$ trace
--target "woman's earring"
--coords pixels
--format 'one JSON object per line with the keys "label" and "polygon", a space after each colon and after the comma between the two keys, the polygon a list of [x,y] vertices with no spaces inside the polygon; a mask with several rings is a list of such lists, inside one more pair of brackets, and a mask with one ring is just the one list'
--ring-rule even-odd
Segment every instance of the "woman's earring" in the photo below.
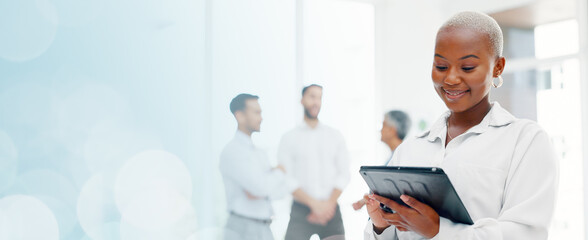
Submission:
{"label": "woman's earring", "polygon": [[494,81],[494,78],[492,81],[492,85],[494,88],[498,88],[502,86],[503,82],[503,78],[500,75],[497,77],[499,81],[497,85]]}

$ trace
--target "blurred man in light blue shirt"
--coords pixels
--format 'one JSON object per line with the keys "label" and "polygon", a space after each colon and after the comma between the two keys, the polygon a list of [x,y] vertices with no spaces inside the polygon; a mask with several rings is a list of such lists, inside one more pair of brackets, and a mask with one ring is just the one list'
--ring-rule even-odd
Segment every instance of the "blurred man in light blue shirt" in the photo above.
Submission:
{"label": "blurred man in light blue shirt", "polygon": [[252,132],[259,132],[262,119],[261,114],[261,108],[258,102],[258,97],[250,94],[240,94],[231,101],[230,108],[238,123],[238,128],[233,139],[224,148],[220,157],[220,169],[225,187],[227,199],[227,208],[230,214],[226,225],[224,239],[229,240],[267,240],[274,239],[270,227],[273,212],[270,199],[280,198],[289,194],[292,188],[286,177],[284,168],[280,166],[273,168],[270,164],[266,154],[254,145],[251,139]]}

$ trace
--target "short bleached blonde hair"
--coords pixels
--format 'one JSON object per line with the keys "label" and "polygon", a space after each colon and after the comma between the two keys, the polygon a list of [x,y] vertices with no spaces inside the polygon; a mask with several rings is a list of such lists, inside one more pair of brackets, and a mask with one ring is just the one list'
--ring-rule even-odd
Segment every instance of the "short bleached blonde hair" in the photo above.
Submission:
{"label": "short bleached blonde hair", "polygon": [[501,57],[503,50],[503,36],[502,31],[498,23],[491,17],[484,13],[472,11],[464,11],[456,14],[446,21],[439,29],[438,33],[446,29],[453,28],[459,28],[470,29],[485,34],[489,37],[490,49],[495,55],[497,57]]}

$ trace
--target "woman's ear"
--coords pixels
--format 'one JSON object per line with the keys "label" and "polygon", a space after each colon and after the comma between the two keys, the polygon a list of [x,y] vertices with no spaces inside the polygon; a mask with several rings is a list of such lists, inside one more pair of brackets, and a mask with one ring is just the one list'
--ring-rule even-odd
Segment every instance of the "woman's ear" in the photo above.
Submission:
{"label": "woman's ear", "polygon": [[502,74],[504,70],[505,64],[505,58],[501,56],[502,57],[498,57],[496,60],[493,71],[493,77],[496,78]]}

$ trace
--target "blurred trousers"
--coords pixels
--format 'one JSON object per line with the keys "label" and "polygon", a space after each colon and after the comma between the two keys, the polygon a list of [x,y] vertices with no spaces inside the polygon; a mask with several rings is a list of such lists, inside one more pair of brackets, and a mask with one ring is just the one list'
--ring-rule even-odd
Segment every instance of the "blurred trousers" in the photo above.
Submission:
{"label": "blurred trousers", "polygon": [[265,223],[234,214],[231,214],[228,220],[224,230],[224,240],[274,240],[273,235],[270,228],[270,223],[267,222]]}
{"label": "blurred trousers", "polygon": [[311,212],[310,208],[303,204],[293,201],[289,224],[287,230],[285,240],[308,240],[315,233],[319,235],[320,239],[325,240],[345,240],[344,228],[339,205],[337,205],[336,212],[333,218],[328,222],[326,226],[321,225],[308,222],[307,217]]}

